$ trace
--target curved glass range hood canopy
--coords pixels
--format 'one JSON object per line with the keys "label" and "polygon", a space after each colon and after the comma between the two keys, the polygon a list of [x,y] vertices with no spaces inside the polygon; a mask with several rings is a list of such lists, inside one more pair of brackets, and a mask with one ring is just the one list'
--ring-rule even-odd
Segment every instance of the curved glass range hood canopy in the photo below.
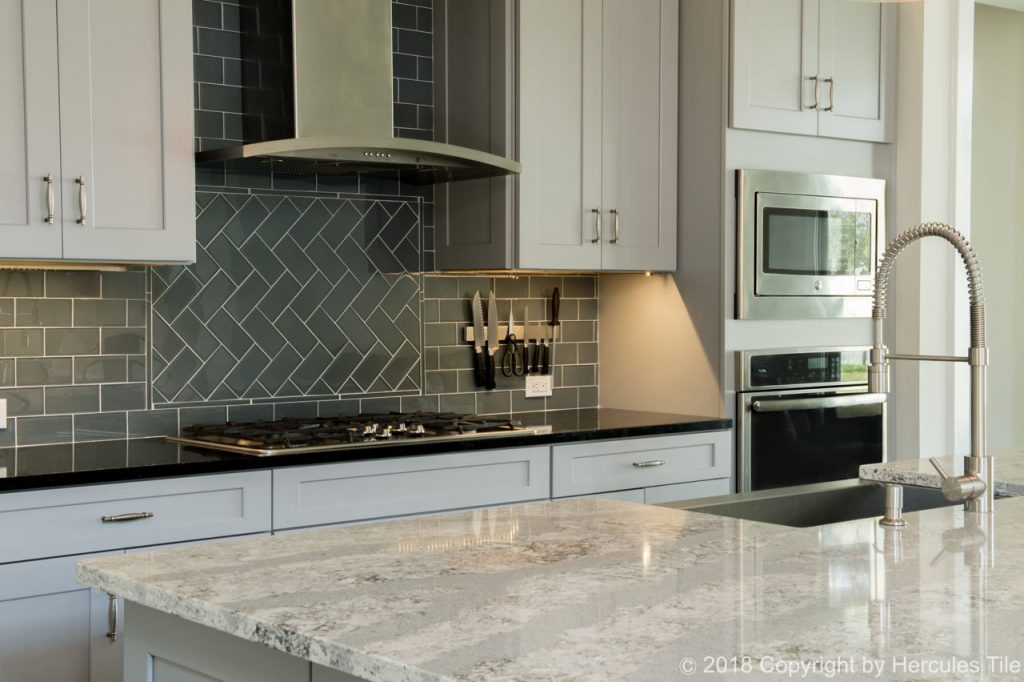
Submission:
{"label": "curved glass range hood canopy", "polygon": [[394,137],[393,130],[392,28],[390,0],[242,0],[243,118],[245,144],[196,153],[197,162],[228,162],[246,169],[269,168],[279,172],[334,175],[377,174],[421,184],[500,176],[521,172],[519,162],[482,151],[426,140]]}

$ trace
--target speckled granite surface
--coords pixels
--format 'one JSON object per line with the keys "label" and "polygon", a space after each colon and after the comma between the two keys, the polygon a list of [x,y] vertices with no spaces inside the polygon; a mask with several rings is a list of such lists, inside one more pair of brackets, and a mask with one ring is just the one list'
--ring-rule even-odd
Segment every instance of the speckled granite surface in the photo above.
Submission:
{"label": "speckled granite surface", "polygon": [[[941,479],[927,459],[877,464],[861,465],[860,470],[860,479],[871,481],[936,488],[940,487]],[[995,491],[996,496],[1024,496],[1024,449],[994,453],[995,475],[996,480]],[[939,458],[949,473],[963,474],[963,457],[958,457]]]}
{"label": "speckled granite surface", "polygon": [[[798,529],[663,508],[591,499],[567,500],[313,531],[90,560],[78,564],[79,581],[131,600],[365,678],[375,680],[679,680],[684,669],[698,678],[731,679],[818,679],[872,677],[881,665],[881,679],[978,679],[971,666],[982,666],[986,678],[1000,677],[998,665],[1020,665],[1024,594],[1024,498],[998,500],[995,515],[966,514],[960,506],[908,514],[909,527],[901,531],[882,530],[874,519]],[[704,674],[710,664],[722,672]]]}

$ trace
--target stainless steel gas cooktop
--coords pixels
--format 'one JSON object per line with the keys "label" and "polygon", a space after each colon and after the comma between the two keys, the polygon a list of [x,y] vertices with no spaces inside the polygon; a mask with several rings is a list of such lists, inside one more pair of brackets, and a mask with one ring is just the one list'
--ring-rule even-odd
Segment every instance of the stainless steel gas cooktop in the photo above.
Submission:
{"label": "stainless steel gas cooktop", "polygon": [[424,442],[463,438],[497,438],[514,435],[528,435],[551,431],[549,426],[525,427],[513,419],[468,414],[415,412],[411,413],[364,414],[324,418],[289,418],[273,421],[193,425],[184,429],[181,436],[167,438],[171,441],[198,447],[258,456],[315,452],[415,441]]}

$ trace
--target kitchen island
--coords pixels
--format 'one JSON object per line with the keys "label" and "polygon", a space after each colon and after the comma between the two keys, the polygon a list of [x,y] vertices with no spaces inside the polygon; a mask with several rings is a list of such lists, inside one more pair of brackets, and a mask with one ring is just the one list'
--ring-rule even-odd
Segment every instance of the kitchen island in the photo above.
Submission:
{"label": "kitchen island", "polygon": [[749,672],[808,679],[850,674],[889,679],[1020,678],[1023,586],[1018,571],[1024,556],[1024,498],[998,500],[994,516],[981,520],[957,506],[909,514],[905,530],[882,529],[873,518],[812,528],[791,528],[691,512],[596,499],[563,500],[289,534],[91,560],[79,563],[78,580],[127,599],[126,679],[181,680],[447,680],[677,679],[691,674],[743,679]]}

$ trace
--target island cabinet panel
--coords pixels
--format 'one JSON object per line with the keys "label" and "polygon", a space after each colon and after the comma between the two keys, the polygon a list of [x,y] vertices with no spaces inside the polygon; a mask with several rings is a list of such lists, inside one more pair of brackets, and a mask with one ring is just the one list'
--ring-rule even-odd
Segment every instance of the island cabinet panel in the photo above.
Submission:
{"label": "island cabinet panel", "polygon": [[659,504],[673,501],[695,499],[734,493],[731,478],[719,478],[692,482],[651,487],[644,489],[644,503],[649,504]]}
{"label": "island cabinet panel", "polygon": [[308,467],[290,467],[275,470],[273,474],[274,507],[273,526],[275,530],[484,506],[548,499],[550,495],[550,448],[534,447],[475,451],[429,456],[348,462]]}
{"label": "island cabinet panel", "polygon": [[68,682],[108,682],[120,679],[120,647],[106,638],[108,596],[80,585],[74,579],[74,563],[80,559],[100,557],[102,553],[76,556],[0,565],[0,679],[4,682],[37,682],[41,680]]}
{"label": "island cabinet panel", "polygon": [[271,476],[269,471],[250,472],[10,493],[0,496],[0,563],[112,549],[152,545],[262,532],[271,526]]}
{"label": "island cabinet panel", "polygon": [[562,497],[717,479],[728,479],[732,472],[731,451],[731,431],[708,432],[593,442],[554,446],[552,450],[552,497]]}

